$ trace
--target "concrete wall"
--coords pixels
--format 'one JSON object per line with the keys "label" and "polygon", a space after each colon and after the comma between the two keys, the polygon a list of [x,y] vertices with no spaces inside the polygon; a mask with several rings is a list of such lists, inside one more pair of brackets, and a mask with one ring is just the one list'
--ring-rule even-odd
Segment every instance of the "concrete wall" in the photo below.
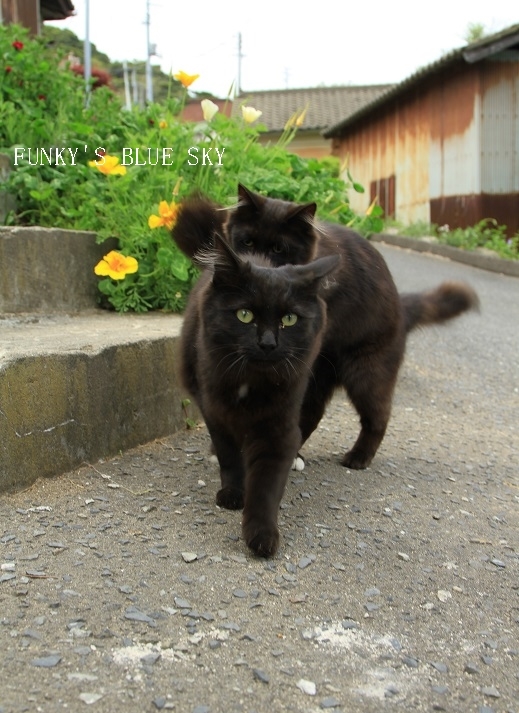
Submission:
{"label": "concrete wall", "polygon": [[93,271],[94,267],[104,254],[116,246],[115,241],[108,241],[101,245],[97,244],[95,233],[35,227],[0,227],[0,313],[38,313],[45,312],[78,311],[95,307],[98,298],[97,279]]}

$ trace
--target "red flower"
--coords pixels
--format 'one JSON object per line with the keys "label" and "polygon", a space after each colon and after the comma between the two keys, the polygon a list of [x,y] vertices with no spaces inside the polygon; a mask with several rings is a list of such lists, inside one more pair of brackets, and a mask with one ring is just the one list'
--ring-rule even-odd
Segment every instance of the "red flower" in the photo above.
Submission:
{"label": "red flower", "polygon": [[42,94],[39,94],[38,97],[38,99],[43,101],[46,100],[46,95]]}
{"label": "red flower", "polygon": [[13,48],[18,51],[22,50],[24,46],[24,45],[22,42],[18,41],[14,41],[12,44]]}
{"label": "red flower", "polygon": [[10,73],[12,71],[12,67],[10,66],[6,66],[5,69],[5,73]]}

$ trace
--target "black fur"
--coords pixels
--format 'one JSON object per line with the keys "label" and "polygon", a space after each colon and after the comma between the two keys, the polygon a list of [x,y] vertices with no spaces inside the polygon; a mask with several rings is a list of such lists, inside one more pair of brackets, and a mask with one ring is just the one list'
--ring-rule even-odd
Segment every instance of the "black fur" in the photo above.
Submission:
{"label": "black fur", "polygon": [[197,402],[207,425],[220,466],[221,488],[217,495],[217,504],[228,509],[243,509],[243,534],[247,545],[260,556],[271,556],[278,547],[277,515],[290,467],[301,443],[299,420],[305,391],[312,374],[312,366],[319,352],[326,323],[326,305],[318,294],[320,282],[338,265],[338,256],[328,256],[302,266],[272,267],[266,258],[238,257],[223,239],[216,238],[213,255],[205,253],[199,262],[205,269],[190,296],[183,327],[181,343],[181,373],[184,383]]}

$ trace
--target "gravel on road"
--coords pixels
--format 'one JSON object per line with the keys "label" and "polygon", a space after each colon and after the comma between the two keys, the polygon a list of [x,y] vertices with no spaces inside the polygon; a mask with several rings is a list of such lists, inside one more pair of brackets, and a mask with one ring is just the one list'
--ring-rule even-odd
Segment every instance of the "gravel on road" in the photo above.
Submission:
{"label": "gravel on road", "polygon": [[112,713],[169,710],[185,713],[372,712],[391,710],[519,713],[519,477],[517,325],[519,321],[519,281],[435,258],[381,246],[402,290],[432,286],[442,279],[465,278],[479,291],[483,309],[446,327],[430,328],[412,335],[399,380],[389,430],[369,470],[350,472],[339,465],[340,456],[357,435],[357,417],[341,392],[336,395],[321,424],[304,449],[305,470],[291,473],[280,513],[281,548],[271,561],[255,558],[241,539],[241,514],[217,508],[218,469],[209,457],[209,437],[203,425],[49,480],[40,480],[27,491],[0,498],[0,712],[83,710]]}

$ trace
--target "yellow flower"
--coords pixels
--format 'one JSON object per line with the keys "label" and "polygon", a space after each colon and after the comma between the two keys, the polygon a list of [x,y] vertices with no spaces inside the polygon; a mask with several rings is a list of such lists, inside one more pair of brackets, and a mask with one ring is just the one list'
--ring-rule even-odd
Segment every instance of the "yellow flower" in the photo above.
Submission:
{"label": "yellow flower", "polygon": [[124,279],[126,275],[137,272],[138,268],[138,261],[133,257],[129,256],[125,256],[116,251],[111,251],[95,266],[94,271],[96,275],[103,276],[107,276],[115,280],[120,280]]}
{"label": "yellow flower", "polygon": [[151,229],[163,226],[170,230],[172,229],[176,221],[178,212],[178,206],[173,200],[169,205],[167,201],[164,200],[159,203],[159,215],[149,215],[148,224]]}
{"label": "yellow flower", "polygon": [[218,105],[208,99],[201,100],[201,105],[205,122],[210,122],[215,115],[219,110]]}
{"label": "yellow flower", "polygon": [[366,211],[366,216],[370,216],[378,202],[378,196],[376,196]]}
{"label": "yellow flower", "polygon": [[296,127],[301,127],[305,119],[308,110],[307,106],[296,119],[295,122]]}
{"label": "yellow flower", "polygon": [[257,120],[262,114],[262,112],[250,106],[242,106],[242,115],[245,122],[250,124]]}
{"label": "yellow flower", "polygon": [[161,120],[159,123],[159,127],[160,129],[164,129],[168,127],[168,123],[164,120]]}
{"label": "yellow flower", "polygon": [[186,88],[190,86],[194,81],[199,78],[200,74],[189,75],[183,71],[179,71],[178,73],[174,75],[174,78],[182,84]]}
{"label": "yellow flower", "polygon": [[119,165],[119,158],[106,154],[96,161],[88,161],[88,166],[97,168],[102,173],[106,175],[126,175],[126,167]]}

